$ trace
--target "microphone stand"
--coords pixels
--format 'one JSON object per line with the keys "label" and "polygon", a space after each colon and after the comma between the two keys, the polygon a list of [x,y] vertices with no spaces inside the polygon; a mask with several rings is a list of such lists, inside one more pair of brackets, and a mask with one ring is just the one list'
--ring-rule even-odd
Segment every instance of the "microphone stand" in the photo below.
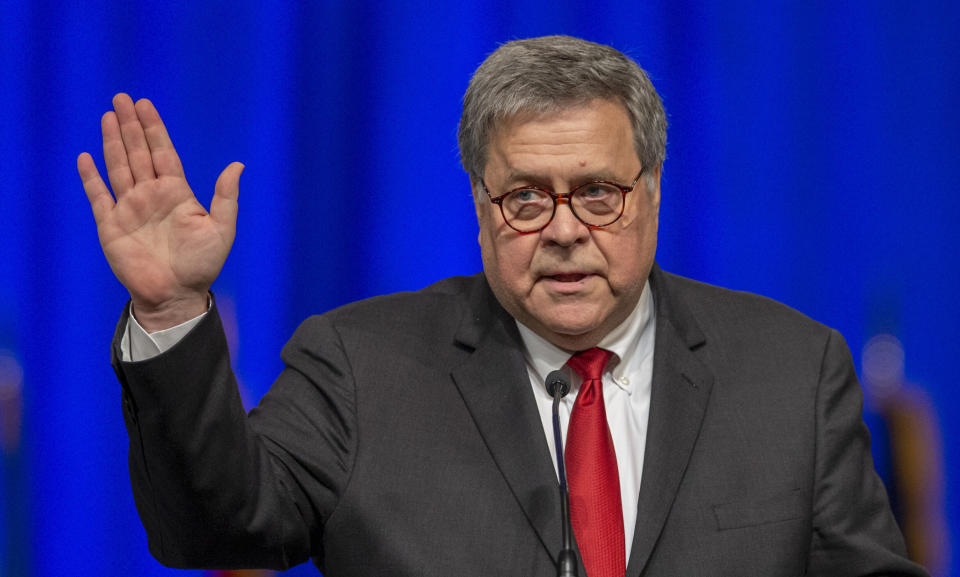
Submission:
{"label": "microphone stand", "polygon": [[548,375],[546,384],[548,392],[553,396],[552,417],[555,446],[555,453],[558,470],[561,505],[562,533],[562,547],[558,555],[557,566],[557,577],[578,577],[578,560],[572,541],[569,505],[569,496],[563,456],[563,447],[561,431],[559,420],[559,402],[570,390],[569,382],[562,371],[556,370]]}

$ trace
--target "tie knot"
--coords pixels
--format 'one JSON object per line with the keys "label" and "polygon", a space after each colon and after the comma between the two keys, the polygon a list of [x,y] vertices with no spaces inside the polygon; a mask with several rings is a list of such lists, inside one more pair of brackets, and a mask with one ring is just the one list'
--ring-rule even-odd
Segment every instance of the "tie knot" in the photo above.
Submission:
{"label": "tie knot", "polygon": [[612,354],[610,351],[595,347],[575,354],[567,361],[567,365],[577,372],[584,381],[593,380],[601,380],[605,368],[608,361]]}

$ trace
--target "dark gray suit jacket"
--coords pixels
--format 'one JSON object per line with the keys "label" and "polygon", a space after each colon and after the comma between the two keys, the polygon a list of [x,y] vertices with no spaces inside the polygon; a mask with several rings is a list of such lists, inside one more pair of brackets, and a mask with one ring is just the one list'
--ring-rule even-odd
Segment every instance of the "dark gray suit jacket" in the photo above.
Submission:
{"label": "dark gray suit jacket", "polygon": [[[305,321],[282,352],[286,368],[249,418],[243,412],[216,309],[171,350],[147,362],[119,363],[119,330],[114,344],[115,368],[122,384],[134,495],[153,553],[162,563],[179,567],[286,567],[312,558],[327,576],[552,576],[561,538],[557,481],[526,372],[517,328],[480,276],[448,279],[419,292],[385,296],[357,303]],[[649,429],[635,535],[626,575],[678,576],[925,575],[904,559],[903,544],[870,459],[868,434],[861,420],[861,395],[847,347],[838,333],[768,299],[712,287],[655,270],[651,275],[657,323]]]}

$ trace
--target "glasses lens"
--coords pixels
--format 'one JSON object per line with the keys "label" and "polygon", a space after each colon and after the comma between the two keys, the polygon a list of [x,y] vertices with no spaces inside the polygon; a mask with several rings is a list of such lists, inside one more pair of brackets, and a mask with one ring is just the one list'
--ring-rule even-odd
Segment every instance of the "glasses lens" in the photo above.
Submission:
{"label": "glasses lens", "polygon": [[550,220],[553,210],[553,200],[548,193],[534,189],[521,189],[511,192],[502,202],[503,213],[508,222],[516,229],[520,231],[528,231],[535,230],[543,226]]}
{"label": "glasses lens", "polygon": [[572,199],[572,207],[577,216],[585,223],[596,226],[604,226],[610,224],[619,218],[622,211],[623,199],[623,193],[618,187],[605,183],[589,183],[575,190]]}

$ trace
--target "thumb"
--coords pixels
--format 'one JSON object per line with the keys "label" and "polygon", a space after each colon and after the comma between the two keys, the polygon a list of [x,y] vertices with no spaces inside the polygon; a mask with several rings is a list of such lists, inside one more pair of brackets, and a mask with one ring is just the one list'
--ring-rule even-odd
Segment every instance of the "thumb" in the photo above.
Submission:
{"label": "thumb", "polygon": [[241,162],[233,162],[223,170],[216,181],[215,188],[210,210],[211,217],[218,223],[222,225],[231,225],[236,222],[238,207],[237,200],[239,192],[239,182],[240,176],[245,167]]}

